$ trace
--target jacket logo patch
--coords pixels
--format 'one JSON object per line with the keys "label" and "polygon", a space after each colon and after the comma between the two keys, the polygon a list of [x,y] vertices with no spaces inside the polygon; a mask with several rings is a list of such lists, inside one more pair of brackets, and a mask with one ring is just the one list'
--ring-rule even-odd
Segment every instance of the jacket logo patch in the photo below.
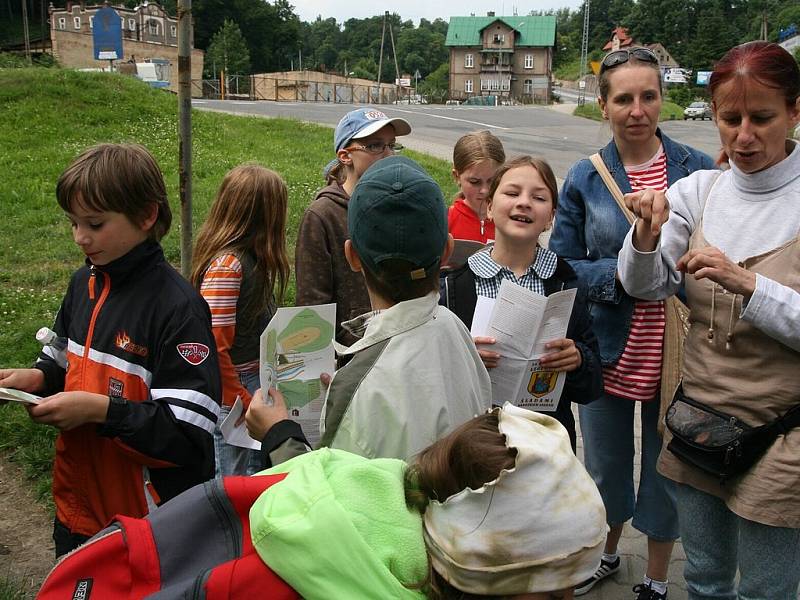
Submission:
{"label": "jacket logo patch", "polygon": [[115,345],[119,348],[127,352],[143,357],[147,357],[149,352],[146,347],[133,343],[126,331],[119,331],[116,336],[115,341]]}
{"label": "jacket logo patch", "polygon": [[189,363],[196,366],[204,362],[210,353],[209,347],[200,343],[182,343],[177,345],[177,349],[182,358],[183,358]]}
{"label": "jacket logo patch", "polygon": [[109,378],[108,396],[123,397],[124,383],[114,378]]}
{"label": "jacket logo patch", "polygon": [[75,588],[73,593],[72,600],[89,600],[93,583],[92,577],[87,579],[82,579],[77,581]]}

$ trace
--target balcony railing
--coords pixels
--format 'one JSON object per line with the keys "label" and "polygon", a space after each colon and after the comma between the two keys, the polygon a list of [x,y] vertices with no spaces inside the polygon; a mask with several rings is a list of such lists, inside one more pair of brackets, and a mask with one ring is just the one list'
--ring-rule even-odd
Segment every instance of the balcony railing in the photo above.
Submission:
{"label": "balcony railing", "polygon": [[512,72],[512,65],[507,64],[481,63],[481,72],[504,73],[508,73]]}

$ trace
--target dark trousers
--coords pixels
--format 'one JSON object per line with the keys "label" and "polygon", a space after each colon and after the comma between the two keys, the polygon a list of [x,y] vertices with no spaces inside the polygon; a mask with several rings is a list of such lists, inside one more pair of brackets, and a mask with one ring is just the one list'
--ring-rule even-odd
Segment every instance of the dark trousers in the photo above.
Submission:
{"label": "dark trousers", "polygon": [[63,555],[75,549],[88,540],[90,536],[74,533],[56,518],[54,522],[53,539],[55,543],[55,553],[57,559]]}

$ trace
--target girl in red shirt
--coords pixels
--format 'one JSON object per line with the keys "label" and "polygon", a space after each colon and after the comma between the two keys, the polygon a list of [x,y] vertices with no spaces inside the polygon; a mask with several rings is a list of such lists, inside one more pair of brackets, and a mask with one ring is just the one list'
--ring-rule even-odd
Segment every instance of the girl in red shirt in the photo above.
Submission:
{"label": "girl in red shirt", "polygon": [[494,240],[494,225],[487,217],[488,191],[497,168],[505,162],[505,154],[501,141],[489,131],[467,133],[459,139],[454,148],[452,173],[460,189],[453,204],[448,210],[448,231],[456,239],[472,240],[486,243]]}

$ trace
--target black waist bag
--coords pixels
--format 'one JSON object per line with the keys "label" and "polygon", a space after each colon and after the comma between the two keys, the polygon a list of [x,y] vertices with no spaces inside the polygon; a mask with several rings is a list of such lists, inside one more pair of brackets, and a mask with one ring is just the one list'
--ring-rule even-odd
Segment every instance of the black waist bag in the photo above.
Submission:
{"label": "black waist bag", "polygon": [[686,396],[681,385],[677,389],[665,417],[666,424],[673,436],[667,447],[679,460],[717,478],[722,482],[747,471],[762,457],[778,436],[800,425],[800,405],[794,407],[776,420],[758,427],[753,427],[734,417],[709,407]]}

